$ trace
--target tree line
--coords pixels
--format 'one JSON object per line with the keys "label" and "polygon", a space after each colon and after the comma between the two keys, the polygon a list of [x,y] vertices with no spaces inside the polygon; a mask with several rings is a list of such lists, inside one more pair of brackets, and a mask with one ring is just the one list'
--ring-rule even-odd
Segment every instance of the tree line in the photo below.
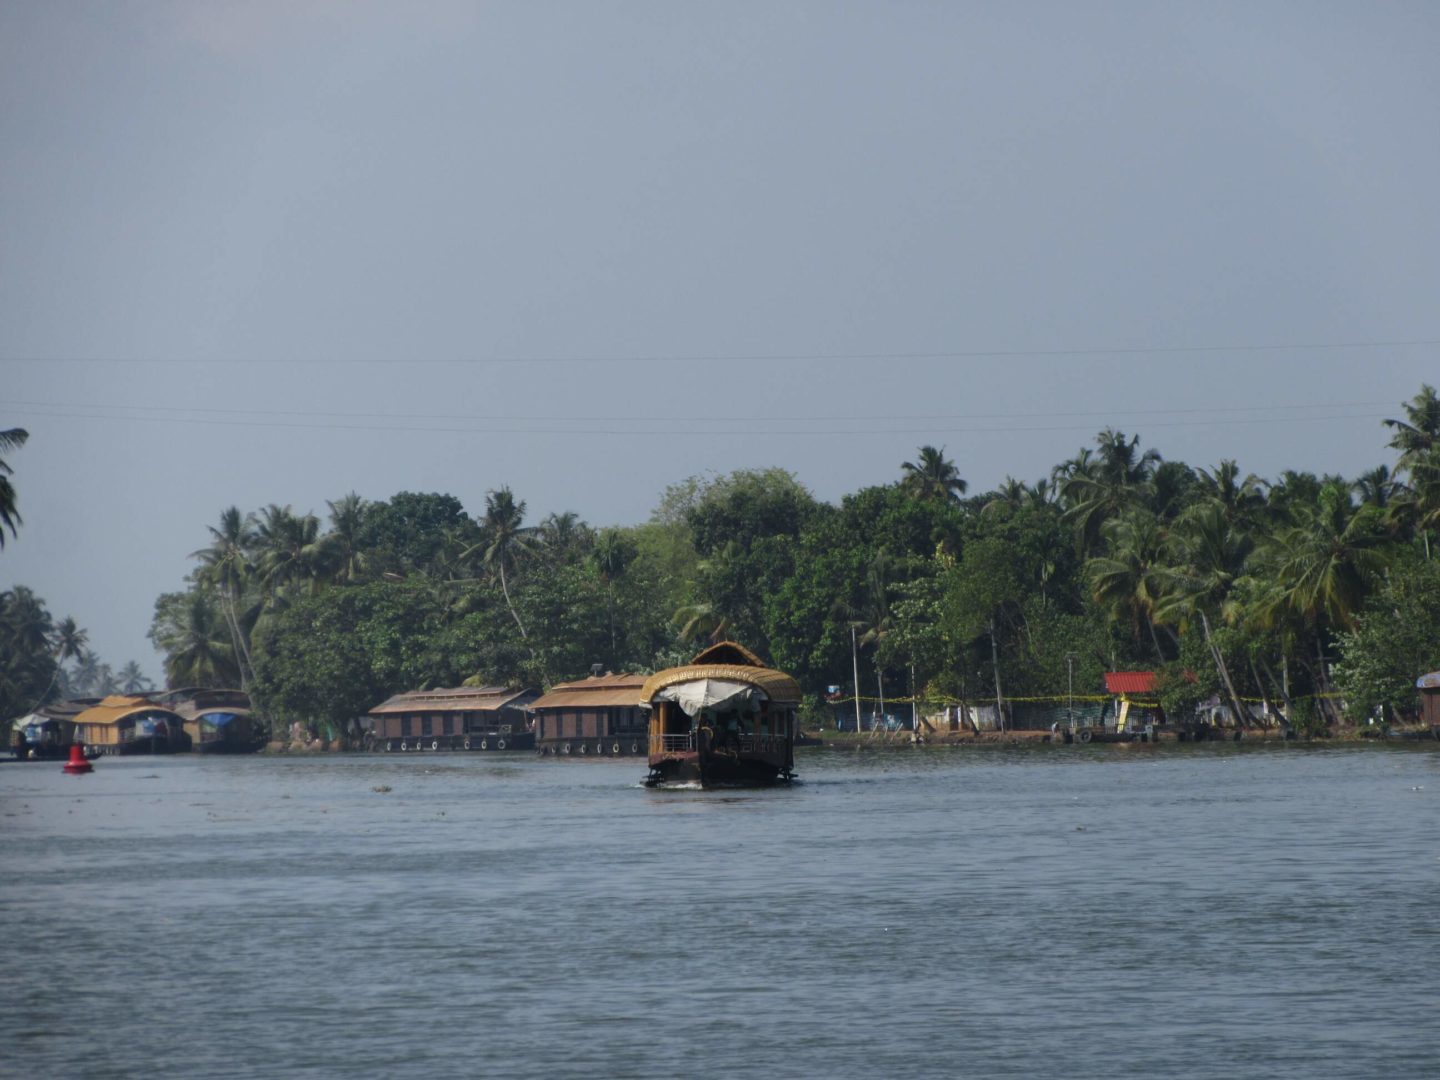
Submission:
{"label": "tree line", "polygon": [[502,485],[473,517],[453,495],[404,492],[375,503],[351,494],[328,504],[327,520],[275,504],[247,514],[232,506],[210,530],[185,591],[159,597],[151,632],[172,685],[242,685],[274,720],[343,725],[395,691],[467,683],[547,684],[584,675],[596,663],[612,670],[653,670],[682,660],[703,642],[733,636],[800,678],[814,709],[828,686],[853,695],[856,656],[862,664],[861,696],[976,701],[1098,692],[1104,670],[1159,669],[1164,703],[1178,709],[1215,694],[1235,707],[1262,700],[1303,726],[1414,710],[1414,677],[1440,665],[1440,614],[1430,601],[1440,585],[1440,559],[1433,558],[1440,513],[1440,400],[1427,385],[1386,426],[1395,460],[1351,479],[1296,470],[1263,480],[1229,460],[1193,468],[1111,428],[1033,484],[1008,479],[995,491],[974,495],[943,449],[924,446],[891,483],[867,487],[827,504],[782,469],[745,470],[683,481],[665,490],[648,522],[596,529],[569,512],[528,523],[525,502]]}

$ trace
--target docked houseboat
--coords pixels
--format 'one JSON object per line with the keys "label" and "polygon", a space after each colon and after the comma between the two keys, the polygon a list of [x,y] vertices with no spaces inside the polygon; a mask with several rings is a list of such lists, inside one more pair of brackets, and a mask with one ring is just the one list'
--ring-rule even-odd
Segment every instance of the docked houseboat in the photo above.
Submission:
{"label": "docked houseboat", "polygon": [[801,699],[799,684],[789,675],[770,668],[753,653],[734,642],[723,642],[700,652],[689,665],[663,670],[648,678],[641,690],[641,704],[650,709],[648,786],[698,783],[703,786],[754,785],[792,780],[796,711]]}
{"label": "docked houseboat", "polygon": [[601,673],[597,673],[586,679],[557,684],[529,706],[535,717],[534,728],[537,754],[573,758],[637,756],[648,751],[648,713],[641,706],[641,692],[647,679],[646,675]]}
{"label": "docked houseboat", "polygon": [[86,698],[50,703],[39,707],[32,713],[10,722],[11,748],[14,756],[21,760],[61,760],[69,757],[70,747],[75,740],[75,719],[78,714],[99,702],[100,698]]}
{"label": "docked houseboat", "polygon": [[529,724],[528,706],[540,696],[532,689],[492,686],[475,688],[465,687],[401,693],[370,710],[366,745],[374,750],[399,752],[455,750],[478,751],[533,750],[535,743]]}
{"label": "docked houseboat", "polygon": [[190,751],[192,745],[191,738],[184,730],[182,717],[145,696],[135,695],[110,695],[74,716],[73,740],[84,745],[87,751],[118,755],[165,754]]}
{"label": "docked houseboat", "polygon": [[263,749],[267,738],[264,725],[253,715],[251,699],[244,691],[232,689],[184,688],[156,695],[157,702],[170,708],[181,717],[184,731],[190,737],[194,752],[205,754],[229,754],[252,753]]}

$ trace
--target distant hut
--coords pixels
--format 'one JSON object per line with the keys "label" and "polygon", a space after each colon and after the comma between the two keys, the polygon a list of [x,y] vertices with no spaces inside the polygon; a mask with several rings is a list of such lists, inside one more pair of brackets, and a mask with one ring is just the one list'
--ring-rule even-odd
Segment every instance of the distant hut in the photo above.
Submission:
{"label": "distant hut", "polygon": [[1157,698],[1159,675],[1154,671],[1104,672],[1105,689],[1107,693],[1117,698],[1115,714],[1116,718],[1115,729],[1117,733],[1123,733],[1150,723],[1165,723],[1165,716]]}
{"label": "distant hut", "polygon": [[262,749],[265,742],[264,727],[253,714],[251,700],[245,692],[232,689],[183,688],[156,695],[157,702],[169,707],[182,717],[184,730],[191,740],[193,748],[197,753],[250,753]]}
{"label": "distant hut", "polygon": [[1420,699],[1420,717],[1423,724],[1433,729],[1440,728],[1440,670],[1421,676],[1416,684]]}
{"label": "distant hut", "polygon": [[140,695],[111,695],[74,716],[74,740],[103,753],[124,755],[177,753],[191,750],[191,740],[184,730],[182,717],[148,697]]}
{"label": "distant hut", "polygon": [[394,696],[369,711],[371,727],[367,741],[374,749],[387,751],[492,750],[534,749],[534,736],[529,727],[528,707],[540,696],[535,690],[493,686],[477,688],[464,687],[402,693]]}
{"label": "distant hut", "polygon": [[643,675],[606,673],[571,682],[558,684],[529,706],[535,714],[536,747],[541,754],[622,756],[647,754],[649,713],[641,705],[641,692],[647,677]]}

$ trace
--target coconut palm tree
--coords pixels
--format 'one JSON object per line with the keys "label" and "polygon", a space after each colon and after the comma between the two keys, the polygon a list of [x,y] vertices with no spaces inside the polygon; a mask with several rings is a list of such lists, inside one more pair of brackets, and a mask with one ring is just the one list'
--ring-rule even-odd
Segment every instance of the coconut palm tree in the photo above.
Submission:
{"label": "coconut palm tree", "polygon": [[915,462],[903,462],[901,468],[903,473],[902,486],[920,500],[955,501],[968,490],[968,484],[960,475],[954,463],[945,458],[943,447],[939,449],[927,445],[919,448],[918,457]]}
{"label": "coconut palm tree", "polygon": [[[17,526],[23,523],[16,507],[16,493],[8,478],[14,472],[2,457],[0,459],[0,550],[5,546],[4,528],[8,526],[13,536],[18,536]],[[28,438],[28,433],[25,429],[15,428],[0,432],[0,452],[22,447]]]}
{"label": "coconut palm tree", "polygon": [[123,665],[117,676],[121,691],[129,694],[142,693],[153,689],[153,684],[145,675],[136,661],[132,660]]}
{"label": "coconut palm tree", "polygon": [[1143,508],[1133,508],[1122,516],[1107,521],[1103,527],[1105,553],[1088,560],[1086,572],[1094,601],[1115,621],[1127,623],[1136,641],[1147,631],[1159,661],[1166,660],[1156,629],[1156,614],[1165,592],[1165,533],[1155,516]]}
{"label": "coconut palm tree", "polygon": [[1077,544],[1082,552],[1094,551],[1098,546],[1104,524],[1131,508],[1143,505],[1150,501],[1149,483],[1162,459],[1156,450],[1139,451],[1139,435],[1126,438],[1123,432],[1107,428],[1096,437],[1098,452],[1092,456],[1086,453],[1060,467],[1061,495],[1066,505],[1065,516],[1076,526]]}
{"label": "coconut palm tree", "polygon": [[1330,483],[1323,486],[1316,504],[1297,503],[1292,509],[1294,523],[1270,535],[1264,545],[1277,588],[1276,601],[1313,623],[1322,622],[1336,629],[1351,629],[1373,581],[1386,565],[1384,546],[1387,542],[1382,515],[1374,506],[1355,506],[1345,485]]}
{"label": "coconut palm tree", "polygon": [[228,629],[210,594],[203,591],[193,591],[185,596],[185,604],[154,629],[154,640],[166,654],[165,671],[169,686],[233,687],[239,676],[239,668]]}
{"label": "coconut palm tree", "polygon": [[506,603],[523,639],[528,641],[527,633],[508,591],[507,568],[512,570],[532,549],[534,541],[534,529],[523,525],[526,506],[524,501],[516,501],[510,488],[506,486],[487,493],[485,514],[481,524],[487,538],[479,545],[484,547],[483,562],[486,567],[498,575]]}
{"label": "coconut palm tree", "polygon": [[233,653],[237,659],[241,689],[247,688],[253,672],[249,648],[249,619],[243,617],[239,606],[255,572],[249,554],[259,541],[253,515],[241,513],[234,505],[222,511],[219,527],[207,527],[212,539],[211,546],[190,554],[202,562],[200,579],[214,588],[220,600],[221,612],[230,633]]}
{"label": "coconut palm tree", "polygon": [[615,583],[622,577],[638,553],[634,544],[626,533],[619,529],[610,528],[601,531],[596,538],[590,557],[598,577],[606,587],[612,661],[616,660],[615,605]]}
{"label": "coconut palm tree", "polygon": [[1369,505],[1381,510],[1387,509],[1396,496],[1404,490],[1404,485],[1398,482],[1387,466],[1380,465],[1360,475],[1351,485],[1351,489],[1359,499],[1362,505]]}
{"label": "coconut palm tree", "polygon": [[330,579],[338,583],[350,583],[359,580],[364,576],[368,561],[367,553],[359,540],[370,503],[352,491],[337,501],[326,501],[330,514],[330,530],[321,538],[319,562]]}
{"label": "coconut palm tree", "polygon": [[1263,509],[1265,504],[1264,483],[1252,473],[1241,479],[1237,462],[1232,459],[1224,459],[1212,470],[1196,469],[1197,489],[1201,498],[1218,504],[1226,521],[1241,524],[1251,522]]}
{"label": "coconut palm tree", "polygon": [[55,662],[55,669],[50,681],[36,703],[36,708],[50,699],[51,690],[65,679],[63,666],[66,661],[79,658],[84,654],[88,639],[87,631],[79,627],[74,618],[67,616],[56,625],[51,640]]}
{"label": "coconut palm tree", "polygon": [[272,599],[283,595],[291,584],[304,583],[313,590],[319,581],[319,572],[324,554],[319,542],[319,520],[314,514],[296,515],[288,505],[283,507],[272,504],[261,511],[255,530],[256,568]]}
{"label": "coconut palm tree", "polygon": [[98,655],[91,651],[85,651],[76,658],[76,667],[72,681],[72,688],[78,695],[90,695],[99,684],[102,665]]}
{"label": "coconut palm tree", "polygon": [[1384,424],[1396,432],[1388,445],[1401,452],[1396,471],[1406,470],[1433,455],[1440,446],[1440,398],[1432,386],[1425,384],[1410,402],[1403,405],[1406,419],[1385,419]]}
{"label": "coconut palm tree", "polygon": [[549,560],[557,562],[568,562],[578,558],[593,547],[597,535],[576,513],[567,511],[560,513],[552,513],[541,522],[536,533],[536,539]]}

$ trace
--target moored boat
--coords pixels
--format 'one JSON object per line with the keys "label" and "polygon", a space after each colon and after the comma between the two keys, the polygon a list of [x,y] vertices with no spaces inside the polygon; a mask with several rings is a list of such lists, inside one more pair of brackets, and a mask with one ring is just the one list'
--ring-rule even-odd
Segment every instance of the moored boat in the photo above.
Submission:
{"label": "moored boat", "polygon": [[231,689],[186,688],[166,692],[156,698],[182,718],[184,732],[190,738],[194,752],[205,754],[233,754],[258,752],[264,747],[266,739],[264,727],[253,714],[250,697],[243,691]]}
{"label": "moored boat", "polygon": [[697,783],[703,786],[746,786],[788,781],[794,777],[793,754],[797,707],[801,699],[799,684],[789,675],[773,669],[740,644],[724,642],[703,650],[687,665],[660,671],[646,681],[640,693],[641,705],[650,709],[648,786]]}

